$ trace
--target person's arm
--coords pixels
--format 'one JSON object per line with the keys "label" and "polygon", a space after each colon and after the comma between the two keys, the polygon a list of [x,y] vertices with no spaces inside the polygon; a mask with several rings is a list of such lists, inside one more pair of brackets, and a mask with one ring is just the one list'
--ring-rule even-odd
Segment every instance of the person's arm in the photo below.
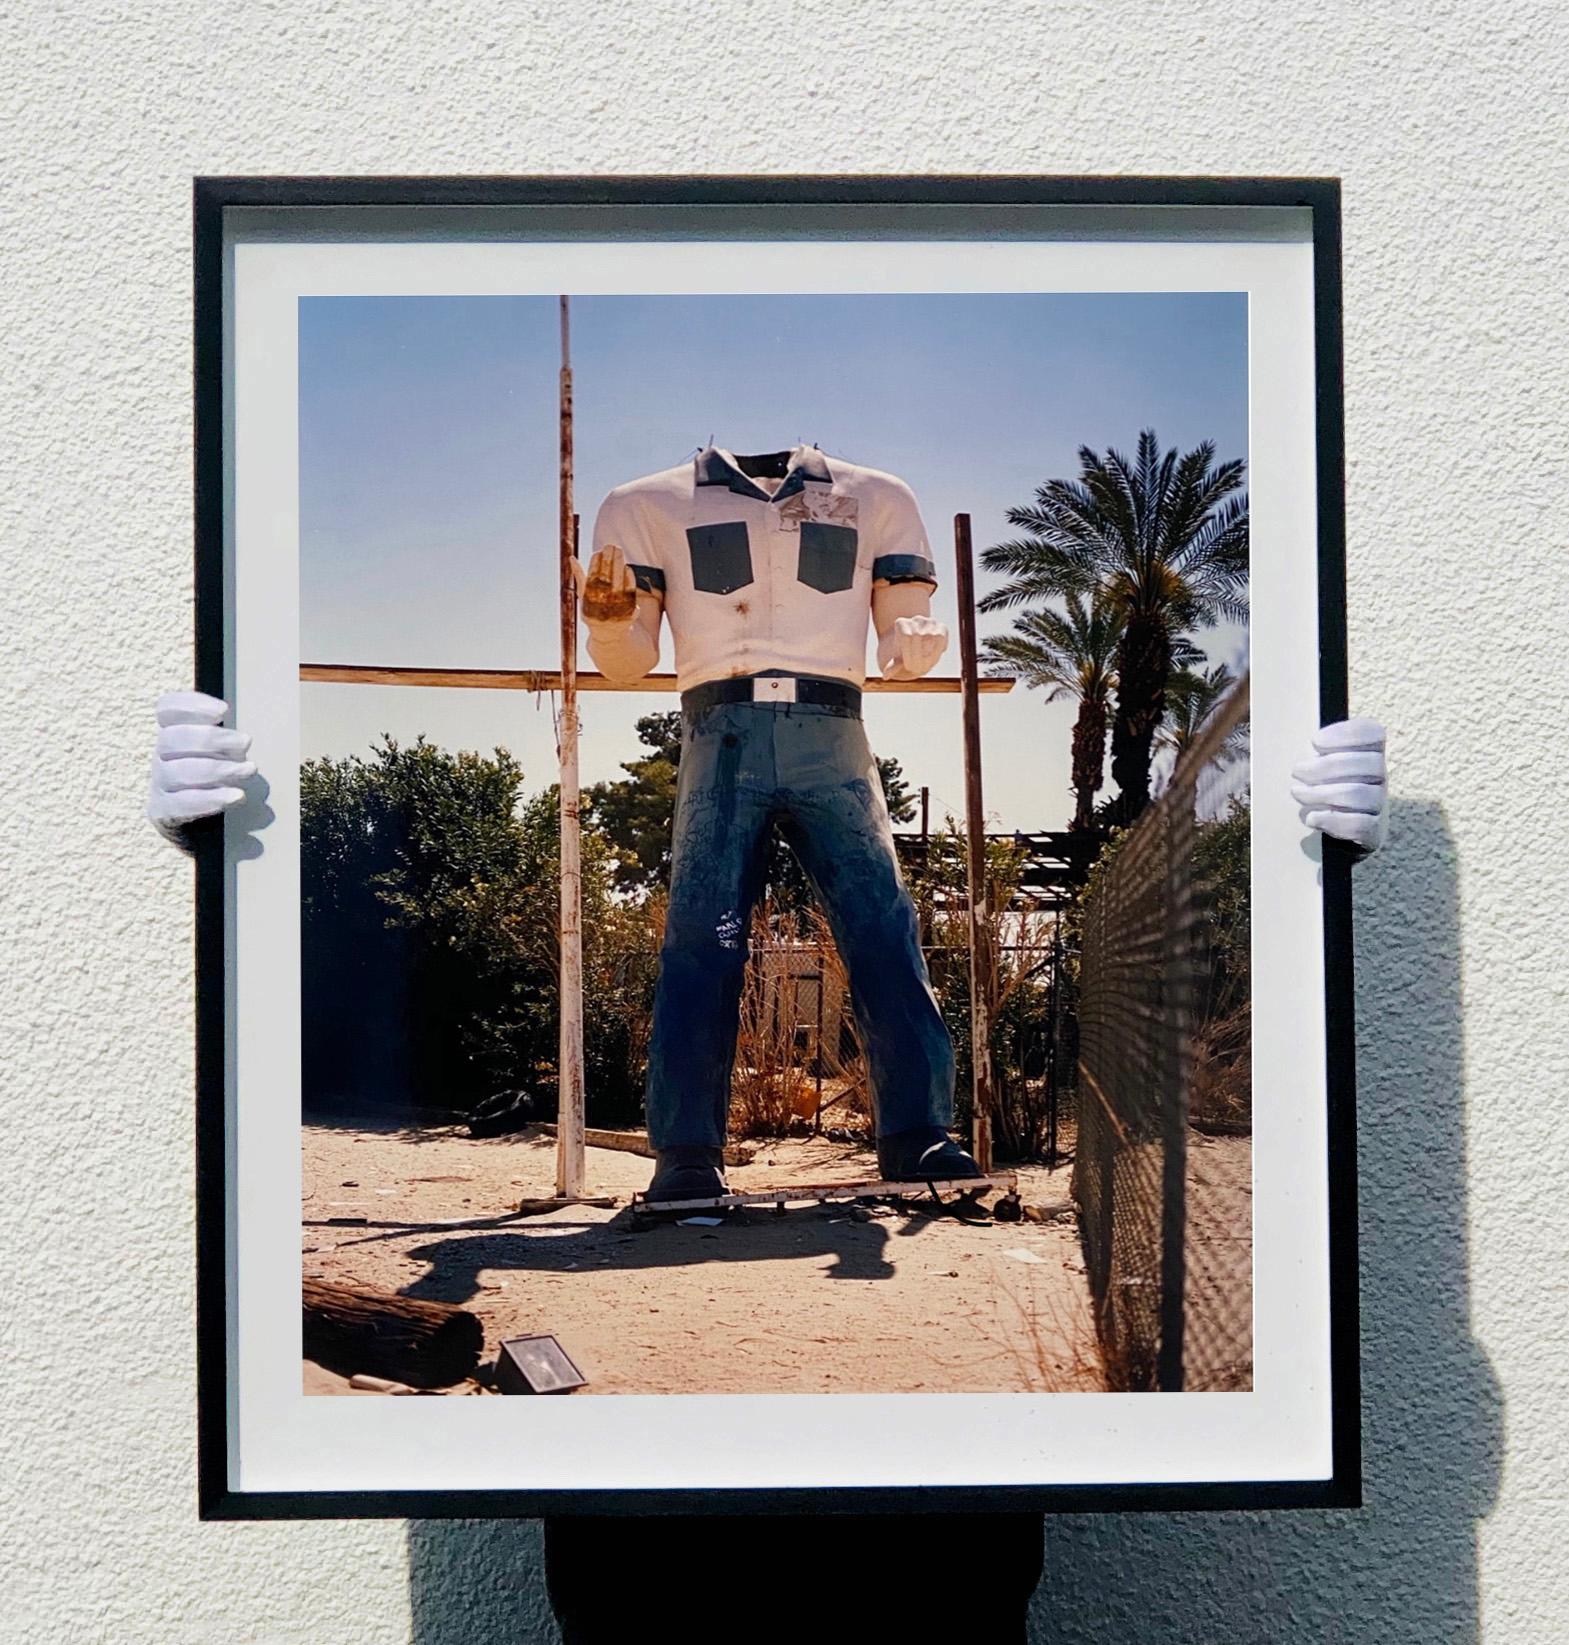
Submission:
{"label": "person's arm", "polygon": [[930,600],[937,583],[935,565],[913,492],[907,485],[890,477],[869,520],[873,547],[872,621],[877,637],[877,663],[883,678],[893,681],[918,679],[931,671],[948,645],[947,627],[930,616]]}
{"label": "person's arm", "polygon": [[256,774],[256,763],[245,759],[252,741],[248,735],[220,724],[229,709],[224,701],[192,690],[161,694],[154,705],[158,729],[153,752],[145,815],[164,838],[189,854],[192,847],[190,825],[202,818],[218,814],[240,803],[246,796],[241,785]]}
{"label": "person's arm", "polygon": [[634,506],[613,491],[600,507],[593,532],[594,553],[586,569],[574,560],[573,573],[578,587],[589,655],[606,678],[619,685],[634,685],[656,666],[659,656],[659,633],[663,607],[664,574]]}
{"label": "person's arm", "polygon": [[1388,790],[1385,729],[1379,722],[1366,718],[1352,718],[1322,727],[1313,737],[1314,755],[1293,767],[1292,795],[1298,804],[1304,825],[1351,844],[1364,857],[1381,847],[1387,834]]}

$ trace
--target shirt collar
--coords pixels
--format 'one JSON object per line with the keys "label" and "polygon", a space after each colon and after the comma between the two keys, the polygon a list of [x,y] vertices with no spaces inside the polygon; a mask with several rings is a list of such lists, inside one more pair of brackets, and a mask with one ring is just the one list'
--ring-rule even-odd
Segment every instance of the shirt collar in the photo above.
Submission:
{"label": "shirt collar", "polygon": [[711,445],[699,453],[694,461],[694,483],[698,486],[725,485],[733,492],[765,501],[777,501],[802,490],[808,480],[831,485],[832,475],[825,457],[815,446],[799,445],[792,449],[785,477],[778,489],[771,495],[740,470],[730,453]]}

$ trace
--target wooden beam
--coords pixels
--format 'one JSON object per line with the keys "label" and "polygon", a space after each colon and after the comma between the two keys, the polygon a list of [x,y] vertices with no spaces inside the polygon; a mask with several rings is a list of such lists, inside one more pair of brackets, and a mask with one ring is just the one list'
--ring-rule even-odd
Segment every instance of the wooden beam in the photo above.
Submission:
{"label": "wooden beam", "polygon": [[[626,1152],[653,1159],[655,1152],[645,1131],[617,1130],[585,1127],[584,1140],[587,1146]],[[724,1163],[728,1166],[740,1166],[750,1164],[755,1156],[755,1149],[739,1143],[731,1142],[724,1145]],[[547,1135],[557,1134],[557,1126],[551,1122],[545,1122],[536,1127]]]}
{"label": "wooden beam", "polygon": [[[312,683],[507,690],[541,693],[563,690],[561,670],[448,669],[318,663],[301,663],[299,680]],[[617,685],[595,671],[577,670],[574,678],[577,691],[677,692],[676,676],[671,673],[652,673],[630,686]],[[958,694],[962,689],[962,677],[943,675],[908,681],[887,681],[875,676],[867,678],[864,689],[870,694],[901,693]],[[977,690],[988,695],[1012,691],[1015,679],[987,677],[977,681]]]}
{"label": "wooden beam", "polygon": [[994,1092],[990,1039],[994,993],[992,971],[992,913],[987,868],[979,712],[975,598],[970,515],[961,512],[954,517],[960,652],[963,686],[963,731],[971,975],[972,1151],[982,1171],[990,1171],[993,1163],[992,1129]]}
{"label": "wooden beam", "polygon": [[562,703],[558,727],[559,769],[559,1006],[557,1198],[581,1197],[585,1191],[585,1094],[581,904],[579,729],[577,698],[577,595],[574,575],[578,525],[574,501],[574,419],[568,296],[560,296],[559,454],[559,612]]}

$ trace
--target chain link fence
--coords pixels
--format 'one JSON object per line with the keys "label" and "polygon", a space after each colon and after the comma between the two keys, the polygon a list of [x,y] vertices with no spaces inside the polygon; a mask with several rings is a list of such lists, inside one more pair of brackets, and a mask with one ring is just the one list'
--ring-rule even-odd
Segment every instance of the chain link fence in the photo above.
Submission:
{"label": "chain link fence", "polygon": [[1249,682],[1244,676],[1187,748],[1179,751],[1165,788],[1130,830],[1109,842],[1082,895],[1078,976],[1078,1130],[1072,1184],[1108,1385],[1121,1391],[1246,1390],[1252,1384],[1251,1047],[1249,952],[1249,774],[1245,750]]}

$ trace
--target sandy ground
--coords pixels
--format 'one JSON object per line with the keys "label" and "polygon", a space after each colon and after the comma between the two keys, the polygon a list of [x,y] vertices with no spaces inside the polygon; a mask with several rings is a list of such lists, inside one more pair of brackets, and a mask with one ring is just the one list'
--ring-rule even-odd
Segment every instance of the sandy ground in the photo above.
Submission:
{"label": "sandy ground", "polygon": [[[879,1208],[797,1207],[782,1215],[753,1208],[720,1228],[634,1223],[626,1202],[650,1178],[652,1161],[610,1149],[587,1150],[588,1191],[619,1197],[615,1208],[572,1207],[488,1228],[444,1228],[440,1222],[505,1215],[522,1199],[554,1192],[554,1139],[538,1131],[480,1141],[455,1133],[312,1124],[303,1129],[305,1275],[463,1305],[483,1320],[488,1357],[501,1338],[539,1331],[553,1333],[590,1380],[585,1393],[1011,1392],[1096,1389],[1101,1381],[1074,1221],[1004,1223]],[[735,1190],[876,1177],[871,1151],[813,1138],[757,1142],[753,1163],[726,1171]],[[1068,1167],[1021,1169],[1020,1192],[1025,1202],[1066,1203]],[[307,1392],[349,1392],[346,1381],[308,1364]],[[362,1218],[364,1224],[332,1225],[329,1218]]]}
{"label": "sandy ground", "polygon": [[1187,1161],[1187,1212],[1185,1295],[1188,1317],[1185,1345],[1186,1386],[1195,1391],[1246,1391],[1252,1388],[1252,1140],[1250,1136],[1218,1136],[1189,1131]]}

